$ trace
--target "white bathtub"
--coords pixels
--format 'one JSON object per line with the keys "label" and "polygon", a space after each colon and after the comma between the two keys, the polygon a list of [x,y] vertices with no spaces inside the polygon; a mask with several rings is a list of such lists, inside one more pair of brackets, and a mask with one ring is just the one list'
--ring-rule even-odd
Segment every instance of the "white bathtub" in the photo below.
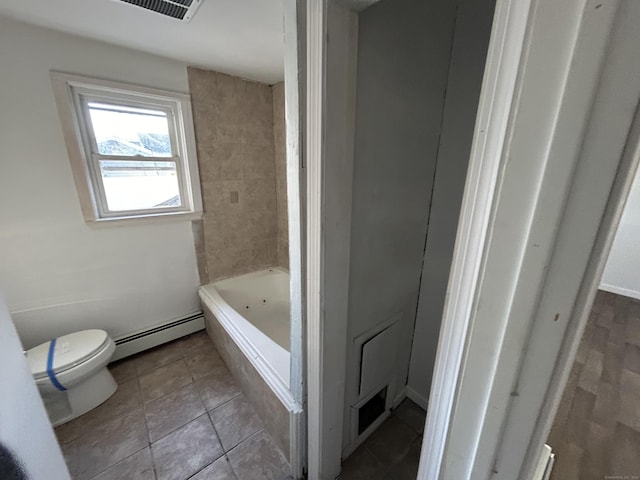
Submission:
{"label": "white bathtub", "polygon": [[277,268],[271,268],[219,281],[199,288],[200,299],[211,311],[225,330],[279,397],[290,402],[290,319],[289,274],[284,270]]}

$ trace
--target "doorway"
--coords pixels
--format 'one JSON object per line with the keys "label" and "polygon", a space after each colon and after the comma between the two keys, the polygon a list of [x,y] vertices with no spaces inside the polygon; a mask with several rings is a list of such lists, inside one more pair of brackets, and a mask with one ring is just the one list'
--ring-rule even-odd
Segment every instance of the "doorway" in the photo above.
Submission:
{"label": "doorway", "polygon": [[[616,213],[606,212],[611,192],[622,187],[615,181],[628,135],[639,93],[630,79],[639,75],[628,48],[634,40],[630,22],[638,20],[633,2],[568,2],[560,10],[556,2],[541,0],[534,2],[497,2],[462,209],[435,367],[424,442],[418,479],[528,478],[549,430],[545,418],[553,408],[554,389],[564,384],[562,365],[571,354],[571,343],[583,305],[590,304],[588,283],[597,267],[590,259],[605,242],[597,235],[604,217],[609,221]],[[349,257],[350,211],[345,215],[344,205],[321,202],[337,169],[348,162],[349,142],[345,140],[345,129],[323,121],[323,110],[308,108],[309,212],[309,350],[310,478],[333,478],[341,410],[331,401],[343,393],[346,364],[340,358],[347,346],[343,343],[347,310],[330,301],[331,312],[322,311],[323,292],[335,294],[345,269],[324,269],[323,256],[336,250]],[[334,89],[349,97],[349,68],[327,77],[327,85],[310,80],[323,77],[309,74],[309,107],[321,105],[331,113],[350,111],[343,101],[336,111]],[[336,36],[324,52],[323,47],[325,10],[320,6],[309,11],[309,73],[322,73],[325,52],[330,64]],[[323,250],[323,226],[338,224],[339,229],[329,229],[330,248]],[[338,155],[326,157],[327,138],[332,149],[339,143]],[[348,303],[343,294],[330,297]]]}
{"label": "doorway", "polygon": [[588,319],[547,441],[556,454],[551,480],[566,480],[614,478],[633,478],[640,475],[640,365],[640,275],[635,265],[640,260],[640,252],[637,247],[638,209],[640,205],[640,180],[636,176],[626,203]]}

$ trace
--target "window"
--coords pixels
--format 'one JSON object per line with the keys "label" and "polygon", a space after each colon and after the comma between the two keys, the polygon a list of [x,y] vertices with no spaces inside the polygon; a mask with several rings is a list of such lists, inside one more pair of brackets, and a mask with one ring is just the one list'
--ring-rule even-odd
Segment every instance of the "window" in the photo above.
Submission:
{"label": "window", "polygon": [[198,214],[202,211],[189,95],[57,73],[51,74],[63,129],[82,209],[87,221],[96,221],[171,215]]}

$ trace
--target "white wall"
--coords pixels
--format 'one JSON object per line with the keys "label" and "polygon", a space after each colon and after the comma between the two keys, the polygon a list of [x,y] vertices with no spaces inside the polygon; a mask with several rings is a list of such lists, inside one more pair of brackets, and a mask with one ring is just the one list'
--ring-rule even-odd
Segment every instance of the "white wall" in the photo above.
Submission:
{"label": "white wall", "polygon": [[458,5],[456,23],[446,95],[432,200],[422,274],[419,302],[416,320],[408,383],[410,395],[425,408],[429,394],[452,258],[471,147],[495,4],[495,0],[461,0]]}
{"label": "white wall", "polygon": [[447,0],[384,0],[361,12],[359,19],[355,144],[349,289],[348,370],[345,416],[345,443],[350,442],[347,433],[351,408],[358,396],[358,369],[360,352],[353,342],[355,338],[388,320],[399,317],[395,329],[398,356],[390,394],[396,396],[406,383],[430,200],[439,137],[456,8],[456,4]]}
{"label": "white wall", "polygon": [[199,284],[190,222],[182,221],[92,226],[83,221],[51,88],[49,73],[50,69],[184,92],[188,91],[186,66],[178,62],[20,23],[0,16],[0,206],[0,284],[25,347],[31,347],[50,338],[84,328],[104,328],[114,337],[198,311],[197,288]]}
{"label": "white wall", "polygon": [[[22,351],[22,347],[15,330],[5,303],[0,295],[0,338],[2,342],[0,350],[0,385],[3,385],[3,392],[0,396],[0,442],[19,460],[31,480],[69,480],[69,474],[61,452],[41,399]],[[0,477],[2,477],[2,466],[0,466]]]}
{"label": "white wall", "polygon": [[632,185],[631,191],[624,209],[606,265],[601,282],[600,289],[634,298],[640,299],[640,170],[639,168]]}

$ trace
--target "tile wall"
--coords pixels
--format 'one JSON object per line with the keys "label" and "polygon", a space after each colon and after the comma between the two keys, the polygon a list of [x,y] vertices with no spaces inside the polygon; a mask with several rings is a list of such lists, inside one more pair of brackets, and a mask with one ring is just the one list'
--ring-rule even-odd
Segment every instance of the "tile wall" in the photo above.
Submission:
{"label": "tile wall", "polygon": [[270,387],[221,325],[215,316],[207,306],[203,305],[206,329],[217,349],[234,377],[262,420],[266,429],[284,454],[290,460],[290,433],[292,426],[289,412]]}
{"label": "tile wall", "polygon": [[279,265],[287,269],[289,268],[288,218],[286,162],[286,142],[284,81],[273,85],[273,119],[274,137],[276,181],[277,221],[278,227],[277,248]]}
{"label": "tile wall", "polygon": [[[204,248],[201,256],[206,262],[208,281],[229,277],[271,266],[279,265],[279,235],[276,151],[284,151],[284,146],[274,147],[274,137],[284,142],[284,135],[274,135],[274,118],[279,116],[274,111],[274,93],[271,86],[215,72],[189,67],[188,72],[189,86],[191,95],[201,183],[205,215],[201,229]],[[284,213],[286,227],[286,177],[280,181],[285,196]],[[284,132],[284,127],[278,127],[278,132]],[[285,109],[277,107],[277,112]]]}

